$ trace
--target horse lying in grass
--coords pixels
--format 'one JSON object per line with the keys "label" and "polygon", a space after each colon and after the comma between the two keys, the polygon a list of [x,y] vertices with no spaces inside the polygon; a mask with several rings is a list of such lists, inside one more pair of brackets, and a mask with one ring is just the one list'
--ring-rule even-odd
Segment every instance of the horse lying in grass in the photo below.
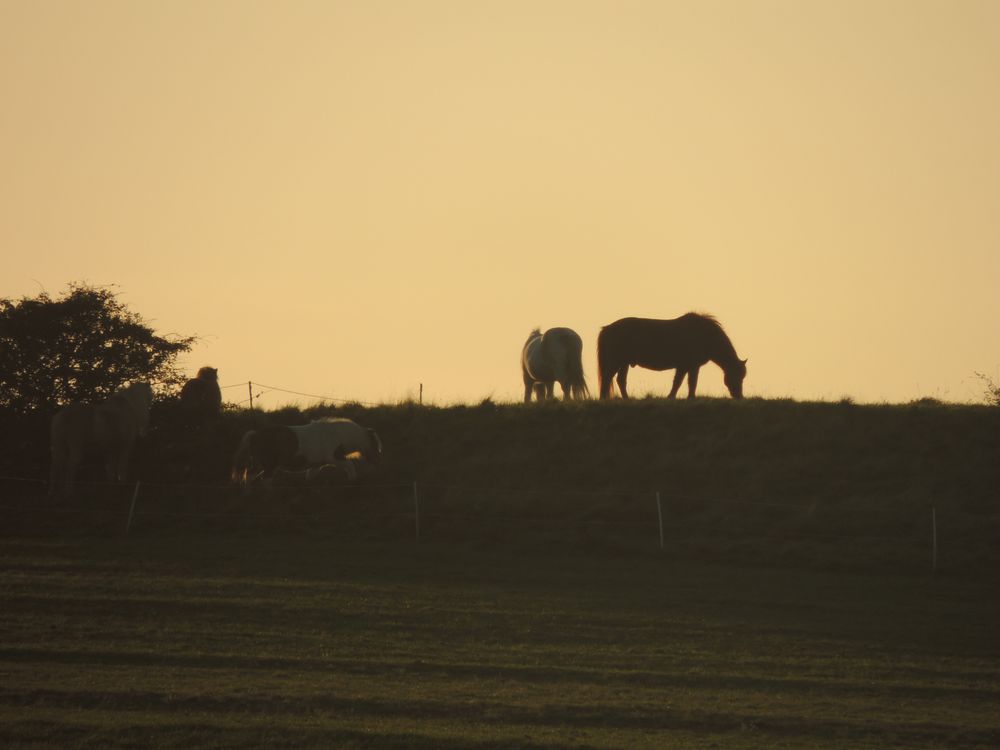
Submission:
{"label": "horse lying in grass", "polygon": [[80,403],[68,404],[54,415],[51,424],[51,463],[49,497],[69,496],[79,466],[88,454],[98,454],[103,458],[108,480],[122,482],[127,478],[128,465],[136,438],[146,434],[152,397],[152,386],[146,382],[138,382],[117,391],[103,403],[95,405]]}
{"label": "horse lying in grass", "polygon": [[277,469],[289,469],[304,464],[308,467],[319,467],[325,465],[343,465],[348,455],[358,453],[357,460],[372,464],[379,463],[382,453],[382,444],[376,432],[345,418],[327,418],[299,426],[271,426],[249,431],[243,435],[233,460],[232,479],[243,484],[263,476],[271,477]]}

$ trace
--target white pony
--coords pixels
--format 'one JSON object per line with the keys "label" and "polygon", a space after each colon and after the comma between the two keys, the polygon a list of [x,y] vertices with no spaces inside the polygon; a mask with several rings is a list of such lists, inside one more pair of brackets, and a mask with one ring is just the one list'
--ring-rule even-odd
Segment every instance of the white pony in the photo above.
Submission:
{"label": "white pony", "polygon": [[232,480],[246,484],[248,479],[271,473],[280,468],[287,468],[297,463],[313,467],[329,464],[338,465],[344,462],[348,455],[358,453],[364,461],[374,464],[380,461],[382,453],[382,443],[375,431],[344,418],[326,418],[298,426],[271,426],[249,431],[242,438],[233,461]]}
{"label": "white pony", "polygon": [[92,452],[99,453],[104,459],[107,476],[110,481],[125,482],[130,457],[136,439],[146,434],[152,397],[152,386],[146,382],[138,382],[117,391],[103,403],[96,405],[79,403],[69,404],[55,414],[51,423],[51,451],[50,496],[70,493],[71,485],[85,455]]}
{"label": "white pony", "polygon": [[538,399],[553,398],[554,382],[560,382],[565,399],[577,399],[589,397],[589,391],[584,376],[582,364],[582,339],[574,330],[563,327],[548,329],[543,335],[540,329],[534,329],[523,346],[521,358],[525,403],[530,403],[533,391]]}
{"label": "white pony", "polygon": [[347,418],[324,418],[302,426],[290,426],[298,441],[297,456],[304,458],[305,462],[310,465],[318,465],[331,462],[353,452],[361,453],[366,460],[376,464],[380,459],[383,447],[376,431],[361,426]]}

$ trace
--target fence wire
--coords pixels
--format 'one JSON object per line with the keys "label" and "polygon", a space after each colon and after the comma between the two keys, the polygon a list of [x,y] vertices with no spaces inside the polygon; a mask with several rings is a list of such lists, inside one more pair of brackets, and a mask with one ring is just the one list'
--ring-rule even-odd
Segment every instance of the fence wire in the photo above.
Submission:
{"label": "fence wire", "polygon": [[[91,516],[101,519],[130,516],[130,526],[141,525],[148,532],[152,519],[191,520],[221,519],[254,521],[305,521],[349,514],[377,514],[380,519],[393,518],[422,526],[425,537],[436,525],[461,524],[466,528],[506,526],[587,530],[630,530],[649,538],[654,545],[658,534],[674,543],[679,539],[709,536],[721,541],[740,540],[740,524],[724,526],[714,516],[704,520],[659,513],[654,492],[632,488],[585,490],[573,488],[508,488],[409,482],[364,483],[333,485],[278,485],[243,490],[232,485],[187,483],[139,482],[134,495],[129,485],[97,481],[79,481],[76,486],[91,490],[117,488],[120,498],[87,498],[88,508],[37,502],[39,493],[0,505],[0,514],[9,519],[16,516]],[[868,517],[874,526],[896,525],[900,533],[854,532],[832,532],[802,526],[803,517],[838,510],[811,502],[801,504],[725,498],[708,499],[662,494],[663,505],[669,511],[677,504],[699,503],[688,515],[709,514],[721,508],[741,507],[789,510],[790,516],[773,520],[771,529],[755,536],[763,540],[924,544],[931,536],[930,507],[926,507],[928,522],[873,513]],[[546,505],[547,513],[525,512],[505,501],[529,499],[535,497],[565,497],[579,500],[567,507]],[[45,488],[47,481],[30,477],[0,476],[0,481]],[[291,501],[306,506],[299,510],[269,510],[257,506]],[[627,506],[598,507],[585,501],[597,499],[630,502]],[[196,503],[205,504],[206,497],[227,505],[210,509],[183,507]],[[949,537],[952,545],[975,538],[967,532]],[[782,528],[788,521],[800,524],[794,529]],[[202,497],[189,495],[196,489]]]}

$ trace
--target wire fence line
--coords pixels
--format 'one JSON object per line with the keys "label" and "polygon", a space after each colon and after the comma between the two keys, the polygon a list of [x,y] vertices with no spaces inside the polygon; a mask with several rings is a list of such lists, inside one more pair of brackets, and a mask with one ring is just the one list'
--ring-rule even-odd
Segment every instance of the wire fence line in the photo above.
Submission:
{"label": "wire fence line", "polygon": [[[220,386],[221,390],[227,390],[235,388],[248,388],[249,397],[232,403],[238,406],[249,403],[252,407],[253,401],[272,391],[327,402],[341,404],[355,404],[365,406],[376,407],[384,405],[380,403],[325,395],[307,393],[291,389],[264,384],[252,380]],[[253,391],[254,387],[267,389],[256,394]]]}
{"label": "wire fence line", "polygon": [[[658,533],[660,550],[689,536],[717,541],[742,541],[747,530],[719,528],[716,519],[698,520],[673,512],[678,502],[698,501],[695,513],[735,505],[796,511],[796,515],[773,520],[773,527],[755,530],[757,541],[816,542],[843,544],[904,544],[916,552],[930,544],[929,559],[933,570],[937,570],[938,530],[936,507],[913,508],[920,513],[908,520],[883,514],[870,514],[877,527],[899,529],[898,533],[844,532],[805,528],[780,528],[780,522],[807,522],[816,511],[838,511],[814,502],[795,503],[685,497],[631,488],[588,490],[564,488],[502,488],[415,482],[275,485],[250,491],[228,484],[137,482],[133,486],[103,481],[78,482],[89,488],[120,488],[119,498],[109,499],[115,507],[72,507],[32,504],[38,497],[26,499],[28,504],[3,503],[0,513],[9,518],[23,515],[82,516],[109,519],[128,517],[123,527],[127,535],[137,519],[301,521],[358,513],[361,508],[377,513],[383,524],[390,518],[410,527],[417,542],[427,533],[427,523],[459,524],[468,529],[504,526],[532,528],[633,531],[655,548]],[[559,496],[579,498],[629,499],[631,505],[614,510],[632,517],[607,517],[608,508],[575,503],[567,507],[549,506],[543,515],[489,501],[516,498],[522,500],[538,496]],[[163,507],[167,504],[192,500],[181,495],[196,490],[230,504],[213,510]],[[271,502],[281,496],[320,501],[320,505],[297,511],[253,508],[249,501]],[[48,481],[33,477],[0,476],[0,481],[43,486]],[[950,533],[949,544],[960,544],[970,535]],[[463,502],[468,495],[474,496],[474,504]],[[127,503],[126,490],[131,490],[131,504]]]}
{"label": "wire fence line", "polygon": [[[420,487],[430,490],[467,493],[480,495],[584,497],[613,499],[655,495],[659,491],[638,487],[624,487],[589,490],[554,486],[527,488],[436,483],[419,481]],[[712,497],[698,496],[688,493],[662,492],[663,498],[675,502],[733,505],[793,509],[801,511],[819,507],[814,501],[802,502],[789,502],[750,500],[737,497]],[[231,491],[234,485],[221,483],[169,482],[141,479],[142,487],[214,490],[221,492]],[[317,483],[310,485],[315,489],[411,489],[417,480],[387,483],[365,482],[338,485]],[[0,481],[20,482],[47,485],[49,480],[36,477],[0,476]],[[121,487],[123,483],[105,480],[76,480],[75,484],[96,487]],[[307,484],[290,483],[285,485],[274,485],[275,489],[311,486]],[[934,503],[927,503],[926,510],[930,509]]]}

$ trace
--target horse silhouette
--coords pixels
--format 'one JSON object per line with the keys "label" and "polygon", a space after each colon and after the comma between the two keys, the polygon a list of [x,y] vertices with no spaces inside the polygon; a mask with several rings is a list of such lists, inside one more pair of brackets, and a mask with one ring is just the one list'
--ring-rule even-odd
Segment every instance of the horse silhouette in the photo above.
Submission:
{"label": "horse silhouette", "polygon": [[623,398],[627,398],[627,376],[629,368],[637,366],[657,371],[672,369],[676,370],[669,398],[674,399],[686,375],[688,382],[688,397],[694,399],[700,367],[710,361],[715,363],[724,371],[724,382],[733,398],[742,398],[742,387],[746,372],[746,359],[739,359],[732,343],[719,322],[712,316],[690,312],[676,319],[664,320],[629,317],[621,319],[602,328],[597,339],[599,388],[600,399],[611,398],[613,389],[612,379],[616,380]]}
{"label": "horse silhouette", "polygon": [[196,377],[188,380],[184,385],[180,393],[180,401],[182,410],[187,420],[196,424],[200,424],[216,417],[220,414],[222,401],[221,391],[218,381],[218,369],[206,366],[199,369]]}
{"label": "horse silhouette", "polygon": [[532,331],[522,348],[521,361],[525,403],[531,402],[532,392],[539,401],[553,396],[555,381],[561,385],[565,400],[587,398],[589,394],[582,367],[582,339],[572,328],[556,327],[547,330],[544,334],[537,328]]}
{"label": "horse silhouette", "polygon": [[130,457],[136,439],[146,433],[153,390],[148,382],[138,382],[118,391],[101,404],[95,405],[80,403],[69,404],[55,414],[51,422],[51,447],[50,496],[69,495],[80,464],[88,454],[97,453],[103,458],[107,476],[110,481],[125,481]]}
{"label": "horse silhouette", "polygon": [[347,460],[349,455],[356,452],[366,461],[373,464],[380,462],[382,451],[381,441],[375,431],[361,426],[351,420],[342,418],[326,418],[298,426],[273,425],[244,433],[234,457],[231,477],[234,481],[246,484],[249,480],[262,476],[270,476],[279,468],[286,469],[302,463],[313,467],[328,464],[336,465]]}

